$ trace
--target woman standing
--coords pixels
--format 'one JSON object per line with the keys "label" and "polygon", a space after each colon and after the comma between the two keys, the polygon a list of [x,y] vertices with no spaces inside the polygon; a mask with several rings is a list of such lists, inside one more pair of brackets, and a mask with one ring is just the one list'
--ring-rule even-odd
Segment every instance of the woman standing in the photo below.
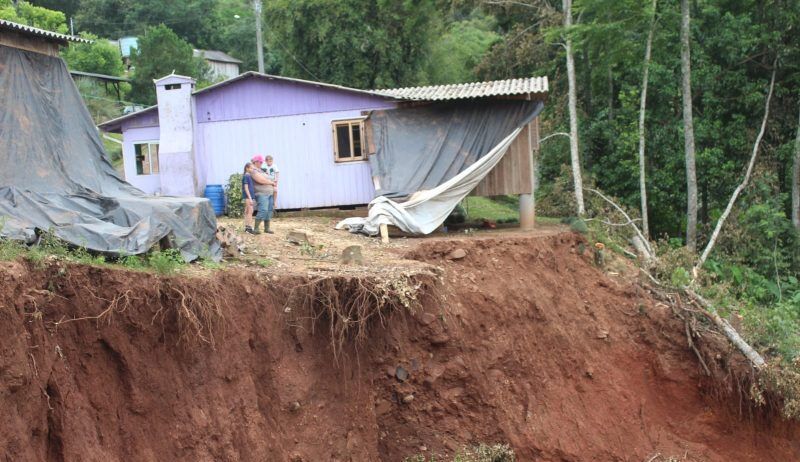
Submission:
{"label": "woman standing", "polygon": [[253,164],[249,162],[245,164],[242,179],[242,200],[244,204],[244,224],[245,232],[252,234],[260,234],[260,231],[254,230],[252,226],[253,220],[253,215],[255,199],[255,187],[251,172],[253,168]]}

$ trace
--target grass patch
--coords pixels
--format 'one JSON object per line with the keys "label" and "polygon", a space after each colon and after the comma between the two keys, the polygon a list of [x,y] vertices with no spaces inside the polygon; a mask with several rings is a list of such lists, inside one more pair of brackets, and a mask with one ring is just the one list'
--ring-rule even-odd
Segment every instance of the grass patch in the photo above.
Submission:
{"label": "grass patch", "polygon": [[496,198],[469,196],[464,199],[463,206],[466,212],[468,222],[474,222],[484,220],[488,220],[501,223],[518,221],[519,217],[518,198],[514,198],[510,196],[503,196]]}
{"label": "grass patch", "polygon": [[271,267],[274,263],[274,261],[266,258],[262,259],[260,259],[256,262],[258,266],[265,268]]}
{"label": "grass patch", "polygon": [[[37,266],[44,266],[45,261],[52,259],[65,261],[84,265],[99,266],[113,265],[136,271],[153,271],[160,274],[173,274],[187,265],[178,249],[154,250],[144,255],[133,255],[116,258],[108,258],[104,255],[79,246],[72,246],[61,240],[48,231],[40,235],[36,244],[28,246],[21,242],[9,239],[0,238],[0,261],[10,261],[23,258]],[[221,269],[221,264],[208,260],[204,260],[199,263],[206,269]]]}
{"label": "grass patch", "polygon": [[[468,196],[461,202],[466,212],[466,222],[471,223],[480,222],[484,220],[488,220],[497,223],[519,223],[519,197],[516,195],[500,196],[490,197]],[[560,220],[555,218],[536,216],[536,225],[551,225],[558,224]]]}

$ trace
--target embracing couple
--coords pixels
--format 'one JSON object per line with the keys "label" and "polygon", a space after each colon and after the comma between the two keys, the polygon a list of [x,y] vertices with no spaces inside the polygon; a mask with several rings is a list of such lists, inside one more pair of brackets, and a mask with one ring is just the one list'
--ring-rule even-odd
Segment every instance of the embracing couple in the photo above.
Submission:
{"label": "embracing couple", "polygon": [[[267,156],[267,169],[261,170],[265,159],[260,155],[256,155],[245,165],[242,180],[242,198],[245,205],[244,215],[245,231],[252,234],[261,234],[260,228],[262,221],[264,225],[264,233],[274,234],[270,227],[271,218],[273,214],[278,181],[278,169],[273,163],[272,156]],[[254,204],[257,210],[254,227],[249,226],[253,216]]]}

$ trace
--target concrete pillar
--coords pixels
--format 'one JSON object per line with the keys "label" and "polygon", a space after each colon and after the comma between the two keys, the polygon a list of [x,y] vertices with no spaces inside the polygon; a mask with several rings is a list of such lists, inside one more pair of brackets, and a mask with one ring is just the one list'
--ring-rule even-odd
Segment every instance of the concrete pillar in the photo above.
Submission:
{"label": "concrete pillar", "polygon": [[535,203],[533,194],[519,194],[520,229],[529,230],[534,229],[535,223]]}
{"label": "concrete pillar", "polygon": [[519,199],[520,228],[524,230],[532,230],[535,226],[535,193],[537,185],[538,157],[538,118],[530,122],[526,128],[527,136],[527,143],[529,151],[528,161],[530,162],[530,182],[532,190],[530,194],[520,194]]}

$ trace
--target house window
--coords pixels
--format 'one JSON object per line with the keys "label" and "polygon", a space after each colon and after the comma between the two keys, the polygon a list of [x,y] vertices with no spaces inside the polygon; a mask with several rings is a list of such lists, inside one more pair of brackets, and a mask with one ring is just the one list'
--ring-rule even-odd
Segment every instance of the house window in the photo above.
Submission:
{"label": "house window", "polygon": [[144,175],[159,174],[159,168],[158,151],[159,147],[158,143],[142,143],[138,144],[134,144],[135,151],[136,171],[137,175]]}
{"label": "house window", "polygon": [[169,84],[165,85],[165,87],[166,90],[174,90],[179,89],[181,88],[181,84]]}
{"label": "house window", "polygon": [[352,120],[334,121],[333,126],[334,149],[335,159],[336,162],[360,161],[365,159],[364,136],[363,119],[356,119]]}

